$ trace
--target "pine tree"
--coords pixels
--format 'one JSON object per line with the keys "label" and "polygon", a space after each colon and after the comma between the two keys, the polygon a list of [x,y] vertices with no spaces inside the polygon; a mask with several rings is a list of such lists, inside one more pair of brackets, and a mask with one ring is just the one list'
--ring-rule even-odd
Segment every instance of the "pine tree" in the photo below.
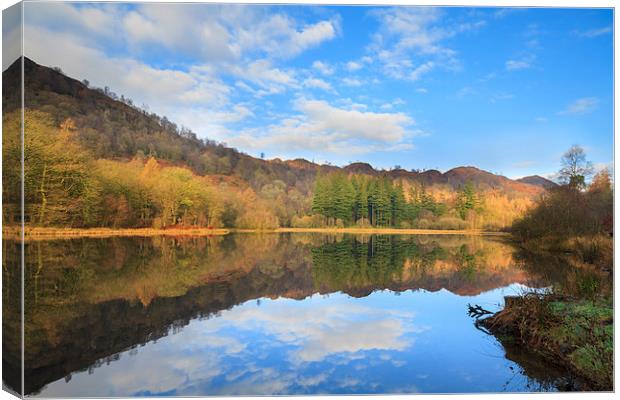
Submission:
{"label": "pine tree", "polygon": [[367,192],[368,194],[367,198],[368,212],[369,223],[374,227],[377,223],[377,215],[379,191],[376,179],[370,179]]}
{"label": "pine tree", "polygon": [[312,204],[312,212],[323,215],[325,217],[327,217],[326,213],[327,207],[327,183],[324,175],[318,174],[315,183],[313,199]]}
{"label": "pine tree", "polygon": [[405,211],[406,203],[403,191],[402,183],[400,183],[392,187],[390,198],[391,202],[391,226],[399,226],[403,220],[405,215]]}
{"label": "pine tree", "polygon": [[355,195],[354,210],[354,216],[355,222],[362,220],[368,220],[368,199],[367,184],[367,180],[362,178],[356,179],[354,178],[353,182],[354,184]]}
{"label": "pine tree", "polygon": [[471,182],[467,182],[459,193],[457,197],[456,205],[456,209],[462,219],[466,219],[469,210],[476,210],[479,206],[480,203],[478,197],[475,192],[474,188]]}

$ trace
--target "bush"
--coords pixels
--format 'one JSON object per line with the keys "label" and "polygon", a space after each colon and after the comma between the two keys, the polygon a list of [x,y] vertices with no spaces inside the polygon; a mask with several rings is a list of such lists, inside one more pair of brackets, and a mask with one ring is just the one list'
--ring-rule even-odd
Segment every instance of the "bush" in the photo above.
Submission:
{"label": "bush", "polygon": [[[540,199],[536,207],[527,212],[524,217],[513,224],[512,231],[517,238],[523,241],[544,238],[553,238],[558,242],[574,236],[589,236],[605,232],[605,219],[612,214],[612,201],[600,201],[601,196],[599,192],[594,193],[584,192],[569,187],[563,186],[550,191]],[[611,200],[612,196],[610,191],[607,195]]]}
{"label": "bush", "polygon": [[323,226],[323,216],[316,214],[310,216],[306,215],[301,217],[293,216],[291,222],[291,226],[295,228],[318,228]]}

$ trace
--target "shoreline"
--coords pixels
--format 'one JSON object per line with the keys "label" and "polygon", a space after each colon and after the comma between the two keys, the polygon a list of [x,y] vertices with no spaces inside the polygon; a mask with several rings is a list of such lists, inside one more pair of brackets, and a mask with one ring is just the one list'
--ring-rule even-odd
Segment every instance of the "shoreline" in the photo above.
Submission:
{"label": "shoreline", "polygon": [[[165,236],[191,236],[198,237],[221,236],[233,233],[314,233],[337,234],[374,234],[397,235],[456,235],[479,236],[507,236],[509,233],[478,230],[440,230],[418,229],[380,228],[286,228],[264,229],[252,229],[220,228],[216,229],[200,228],[178,228],[164,229],[142,228],[124,228],[120,229],[106,228],[64,228],[42,227],[25,227],[24,232],[24,240],[40,240],[60,238],[97,237],[142,237]],[[5,239],[20,240],[20,227],[12,227],[3,227],[2,233]]]}
{"label": "shoreline", "polygon": [[544,295],[527,294],[520,296],[505,296],[505,305],[503,309],[486,318],[478,320],[476,323],[481,325],[502,344],[513,345],[533,351],[548,361],[569,371],[582,381],[587,386],[575,388],[579,390],[613,391],[613,305],[611,299],[584,299],[560,296],[550,294]]}
{"label": "shoreline", "polygon": [[366,234],[393,234],[416,235],[473,235],[478,236],[482,235],[489,236],[499,236],[510,235],[506,232],[500,232],[477,230],[444,230],[422,229],[381,228],[278,228],[273,231],[279,233],[343,233]]}
{"label": "shoreline", "polygon": [[[117,229],[107,228],[53,228],[35,227],[37,228],[26,227],[24,230],[24,240],[38,240],[88,237],[142,237],[165,236],[222,236],[231,232],[227,229],[215,229],[199,228],[177,229],[130,228]],[[20,229],[17,227],[3,227],[2,233],[4,238],[18,240],[20,239]]]}

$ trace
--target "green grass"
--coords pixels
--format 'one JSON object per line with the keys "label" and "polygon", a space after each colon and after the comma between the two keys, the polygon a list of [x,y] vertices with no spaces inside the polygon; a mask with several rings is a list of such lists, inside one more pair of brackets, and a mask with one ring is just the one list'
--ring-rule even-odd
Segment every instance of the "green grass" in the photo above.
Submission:
{"label": "green grass", "polygon": [[589,388],[596,390],[613,390],[613,307],[611,298],[582,299],[562,298],[552,295],[545,296],[527,296],[489,319],[488,328],[503,338],[508,334],[534,351],[546,356],[553,362],[563,365],[588,382]]}

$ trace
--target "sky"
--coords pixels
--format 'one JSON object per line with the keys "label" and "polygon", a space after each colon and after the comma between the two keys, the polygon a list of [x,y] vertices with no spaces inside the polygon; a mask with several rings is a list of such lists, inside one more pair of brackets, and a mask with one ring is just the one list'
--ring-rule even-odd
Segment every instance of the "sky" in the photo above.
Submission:
{"label": "sky", "polygon": [[[296,6],[123,3],[34,3],[24,3],[24,55],[43,65],[60,67],[67,75],[130,97],[136,103],[194,131],[201,137],[222,142],[251,155],[285,159],[304,158],[311,161],[343,165],[359,160],[379,168],[434,169],[445,171],[453,167],[470,165],[514,178],[536,174],[548,176],[559,169],[561,156],[573,143],[583,146],[590,160],[598,167],[613,165],[613,10],[602,9],[342,6]],[[6,38],[18,27],[5,23],[3,29]],[[4,56],[3,69],[11,62]]]}

